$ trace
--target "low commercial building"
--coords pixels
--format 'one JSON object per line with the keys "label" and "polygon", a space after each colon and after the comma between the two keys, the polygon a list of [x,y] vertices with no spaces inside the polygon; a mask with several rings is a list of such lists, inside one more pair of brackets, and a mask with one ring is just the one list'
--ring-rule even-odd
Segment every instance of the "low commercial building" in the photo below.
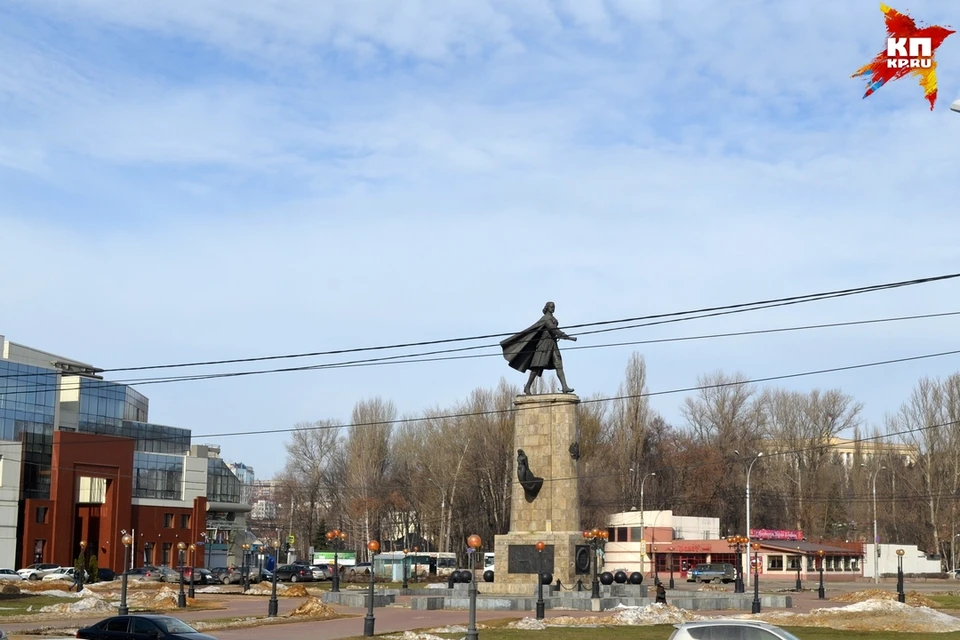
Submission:
{"label": "low commercial building", "polygon": [[178,543],[193,544],[196,551],[185,558],[187,564],[239,564],[242,554],[236,532],[245,530],[244,516],[251,508],[241,502],[240,482],[212,447],[191,446],[191,431],[148,422],[148,399],[127,385],[105,381],[96,367],[12,342],[0,334],[0,567],[19,568],[38,561],[72,566],[77,557],[96,555],[99,566],[119,571],[123,567],[124,549],[121,539],[126,533],[133,535],[132,564],[178,565]]}

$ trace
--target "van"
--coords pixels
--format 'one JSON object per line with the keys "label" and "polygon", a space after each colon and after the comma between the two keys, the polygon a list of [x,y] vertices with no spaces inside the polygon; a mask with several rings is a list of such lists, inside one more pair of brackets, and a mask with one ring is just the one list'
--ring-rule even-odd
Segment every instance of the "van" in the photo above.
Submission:
{"label": "van", "polygon": [[726,563],[705,563],[696,565],[688,575],[687,581],[699,583],[703,582],[707,583],[714,582],[718,582],[727,583],[735,581],[737,576],[737,570],[732,564]]}

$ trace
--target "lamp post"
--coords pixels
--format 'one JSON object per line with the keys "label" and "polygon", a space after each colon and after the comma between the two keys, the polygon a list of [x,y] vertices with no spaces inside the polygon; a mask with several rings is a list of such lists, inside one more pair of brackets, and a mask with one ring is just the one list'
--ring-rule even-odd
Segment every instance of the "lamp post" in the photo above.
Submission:
{"label": "lamp post", "polygon": [[374,611],[375,562],[374,561],[375,555],[380,551],[380,544],[377,540],[372,540],[367,543],[367,548],[370,554],[370,574],[368,604],[368,610],[364,620],[364,636],[373,637],[375,622]]}
{"label": "lamp post", "polygon": [[582,535],[589,544],[593,552],[593,568],[592,591],[591,598],[600,598],[600,588],[598,574],[598,552],[602,547],[609,535],[607,531],[594,528],[595,529],[583,531]]}
{"label": "lamp post", "polygon": [[761,604],[759,596],[759,559],[758,555],[760,548],[760,544],[755,542],[751,545],[754,553],[754,598],[752,604],[752,613],[756,614],[761,612]]}
{"label": "lamp post", "polygon": [[408,555],[409,549],[405,548],[403,551],[404,556],[403,561],[402,569],[403,577],[402,589],[407,591],[408,587],[407,569],[408,563]]}
{"label": "lamp post", "polygon": [[742,551],[749,548],[749,540],[746,536],[734,535],[726,538],[728,545],[735,550],[737,557],[737,572],[735,580],[735,584],[734,593],[745,593],[742,562]]}
{"label": "lamp post", "polygon": [[272,573],[272,586],[271,597],[268,603],[268,617],[276,617],[278,613],[277,584],[277,568],[278,570],[280,540],[277,538],[273,540],[274,556],[274,565]]}
{"label": "lamp post", "polygon": [[242,589],[245,593],[250,588],[249,577],[249,551],[251,547],[250,543],[245,543],[241,545],[243,552],[243,561],[241,570],[242,578]]}
{"label": "lamp post", "polygon": [[[873,517],[873,533],[874,551],[873,555],[874,573],[874,580],[875,584],[879,584],[879,554],[880,552],[879,543],[877,513],[876,483],[879,472],[887,468],[882,466],[874,471],[872,475],[872,495]],[[861,467],[866,467],[866,465],[861,463]]]}
{"label": "lamp post", "polygon": [[468,628],[465,636],[466,640],[478,640],[478,632],[476,626],[476,610],[477,588],[475,572],[476,568],[476,561],[475,556],[480,555],[476,552],[482,547],[482,540],[479,535],[473,534],[467,538],[467,545],[469,549],[471,558],[469,562],[470,566],[470,582],[469,613]]}
{"label": "lamp post", "polygon": [[197,547],[195,543],[190,543],[188,547],[190,554],[191,572],[188,595],[191,598],[195,598],[195,588],[196,562],[196,551]]}
{"label": "lamp post", "polygon": [[817,552],[817,566],[819,573],[819,580],[818,599],[824,600],[825,598],[824,580],[823,582],[824,570],[823,561],[825,553],[823,549],[819,549]]}
{"label": "lamp post", "polygon": [[[753,466],[757,461],[757,460],[763,456],[763,452],[759,452],[751,461],[747,467],[745,500],[746,504],[746,536],[749,542],[751,535],[751,519],[750,498],[751,494],[750,487],[750,479]],[[735,454],[740,455],[738,451],[734,451]]]}
{"label": "lamp post", "polygon": [[797,547],[797,565],[796,590],[798,592],[802,591],[801,571],[802,567],[802,562],[803,556],[800,547]]}
{"label": "lamp post", "polygon": [[905,602],[904,584],[903,565],[903,561],[904,549],[897,549],[896,553],[898,557],[898,567],[897,574],[898,572],[897,582],[898,600],[901,604]]}
{"label": "lamp post", "polygon": [[674,551],[673,546],[668,547],[669,553],[668,559],[669,565],[669,589],[674,590],[675,586],[673,571],[674,564],[673,551]]}
{"label": "lamp post", "polygon": [[186,608],[186,595],[184,589],[185,584],[184,577],[185,550],[187,546],[183,541],[177,543],[179,559],[179,581],[178,608]]}
{"label": "lamp post", "polygon": [[339,585],[339,575],[338,552],[342,549],[347,537],[347,533],[338,529],[326,533],[327,540],[331,545],[334,550],[334,569],[332,581],[331,592],[336,593],[340,592]]}
{"label": "lamp post", "polygon": [[420,551],[419,546],[414,546],[413,549],[414,557],[411,563],[411,578],[414,583],[419,583],[419,576],[417,570],[417,555]]}
{"label": "lamp post", "polygon": [[538,597],[536,605],[536,619],[540,620],[544,619],[545,613],[545,606],[542,593],[543,579],[542,553],[546,546],[544,542],[540,541],[535,544],[538,554],[538,570],[537,581]]}
{"label": "lamp post", "polygon": [[[647,478],[658,475],[655,472],[650,472],[645,474],[641,481],[640,488],[640,531],[641,541],[644,541],[645,518],[644,511],[644,485]],[[641,569],[643,568],[641,563]]]}
{"label": "lamp post", "polygon": [[127,604],[127,585],[129,568],[129,558],[130,548],[134,538],[130,534],[124,533],[121,540],[124,547],[124,565],[122,574],[121,589],[121,598],[119,608],[118,615],[125,616],[129,614],[129,610]]}
{"label": "lamp post", "polygon": [[80,548],[80,566],[75,568],[77,584],[77,592],[83,591],[84,586],[84,579],[87,565],[86,558],[86,552],[87,544],[85,540],[81,540],[79,544]]}

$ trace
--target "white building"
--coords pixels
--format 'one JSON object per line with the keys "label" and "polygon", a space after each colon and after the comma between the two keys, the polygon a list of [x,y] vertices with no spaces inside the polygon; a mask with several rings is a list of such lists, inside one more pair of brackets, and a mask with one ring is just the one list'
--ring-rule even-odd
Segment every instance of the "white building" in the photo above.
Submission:
{"label": "white building", "polygon": [[632,510],[632,511],[611,514],[606,525],[610,532],[610,538],[605,547],[604,566],[609,567],[624,568],[630,571],[639,571],[646,574],[653,570],[652,560],[646,552],[647,543],[652,543],[653,547],[675,541],[690,540],[720,540],[720,523],[719,518],[674,515],[672,510],[646,511]]}
{"label": "white building", "polygon": [[[904,552],[902,558],[903,570],[905,574],[926,574],[940,573],[942,570],[941,559],[932,559],[916,545],[892,544],[884,544],[876,545],[868,542],[864,546],[863,573],[864,577],[873,579],[875,575],[875,561],[881,579],[885,576],[895,576],[898,568],[898,559],[897,550],[901,548]],[[879,557],[874,558],[879,546]]]}

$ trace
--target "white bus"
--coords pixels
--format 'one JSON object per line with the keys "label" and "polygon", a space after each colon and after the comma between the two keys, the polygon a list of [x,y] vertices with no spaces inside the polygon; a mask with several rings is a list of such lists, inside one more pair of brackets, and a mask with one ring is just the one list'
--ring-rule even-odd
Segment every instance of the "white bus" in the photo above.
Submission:
{"label": "white bus", "polygon": [[406,555],[401,551],[385,552],[374,556],[374,571],[376,576],[399,581],[403,580],[404,561],[406,561],[406,574],[409,580],[415,577],[423,580],[431,576],[447,576],[457,568],[456,554],[451,552],[410,552]]}
{"label": "white bus", "polygon": [[490,569],[494,568],[495,561],[494,556],[494,552],[484,552],[484,561],[483,566],[484,570]]}

